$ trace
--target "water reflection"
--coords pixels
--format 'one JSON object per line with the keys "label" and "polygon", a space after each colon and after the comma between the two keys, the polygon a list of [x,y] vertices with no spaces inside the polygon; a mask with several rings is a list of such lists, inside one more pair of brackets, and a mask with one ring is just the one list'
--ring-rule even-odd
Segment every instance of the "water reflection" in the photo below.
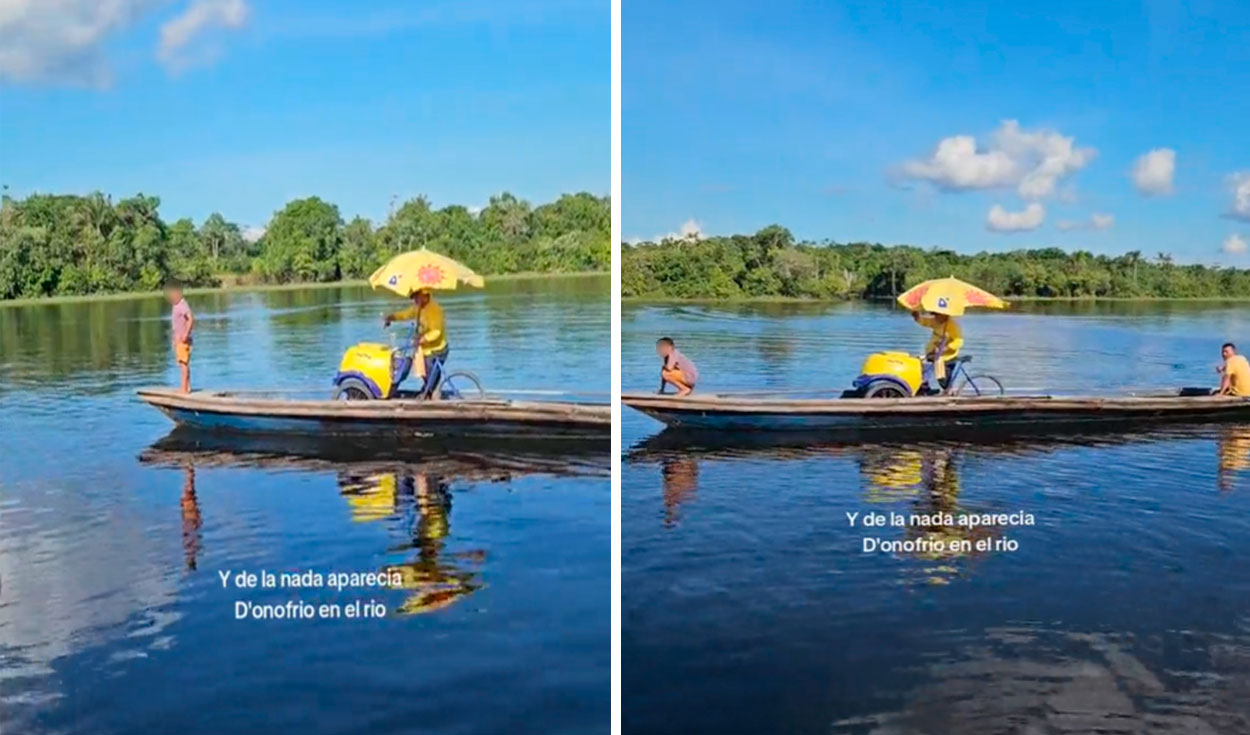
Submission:
{"label": "water reflection", "polygon": [[695,459],[687,457],[672,457],[662,460],[661,467],[665,511],[664,524],[669,527],[676,526],[680,520],[680,505],[694,499],[698,488],[699,465]]}
{"label": "water reflection", "polygon": [[970,562],[1012,549],[1011,527],[967,523],[967,517],[1002,511],[964,492],[961,467],[972,459],[1030,457],[1067,450],[1204,441],[1216,446],[1216,490],[1231,493],[1250,466],[1250,426],[1213,424],[1163,427],[1132,431],[1103,430],[1074,433],[1043,431],[986,434],[982,431],[948,432],[951,439],[883,442],[850,434],[841,439],[830,439],[828,435],[731,435],[669,429],[639,442],[625,455],[628,463],[635,466],[658,465],[663,510],[662,524],[674,529],[697,503],[702,464],[730,461],[809,461],[835,458],[852,461],[857,467],[862,502],[891,509],[906,521],[882,527],[876,537],[886,539],[890,533],[909,544],[893,553],[918,562],[917,578],[927,584],[947,584],[965,573]]}
{"label": "water reflection", "polygon": [[451,483],[447,478],[430,475],[415,469],[390,473],[362,475],[348,471],[340,473],[338,479],[340,490],[350,505],[353,520],[371,522],[398,517],[408,531],[411,540],[389,552],[415,550],[415,556],[406,562],[384,566],[382,572],[400,572],[403,588],[411,592],[397,610],[402,615],[428,613],[447,607],[482,587],[480,568],[486,557],[485,550],[477,549],[448,552],[444,550],[449,536],[452,502]]}
{"label": "water reflection", "polygon": [[[353,708],[272,708],[273,701],[369,701],[371,732],[406,732],[414,721],[433,729],[501,730],[517,720],[541,731],[580,732],[603,723],[610,666],[602,641],[607,632],[608,458],[605,443],[546,452],[519,445],[423,442],[424,447],[233,444],[214,438],[154,441],[171,429],[167,419],[134,398],[135,387],[173,380],[167,302],[158,296],[0,306],[0,733],[122,733],[158,731],[172,713],[196,712],[182,729],[188,732],[352,732],[364,727]],[[379,313],[395,300],[355,286],[190,294],[196,317],[197,387],[325,391],[345,346],[379,337]],[[446,297],[457,365],[473,368],[490,388],[559,388],[549,357],[558,353],[566,373],[584,377],[586,391],[607,390],[610,278],[492,280],[487,289]],[[442,575],[478,571],[477,547],[490,549],[489,587],[433,616],[399,617],[329,635],[321,625],[240,626],[230,607],[243,594],[220,584],[217,571],[264,568],[375,571],[387,564],[435,565]],[[355,524],[337,481],[341,474],[413,477],[413,489],[392,517]],[[510,332],[525,338],[496,355],[488,329],[495,313],[512,314]],[[392,610],[420,590],[379,593]],[[500,477],[507,487],[474,492],[481,484]],[[427,495],[415,481],[419,474],[431,479]],[[488,694],[491,708],[474,707]],[[453,512],[439,498],[454,498]]]}
{"label": "water reflection", "polygon": [[1233,490],[1238,474],[1250,468],[1250,426],[1230,426],[1220,428],[1218,440],[1218,454],[1219,462],[1218,483],[1220,491],[1229,492]]}
{"label": "water reflection", "polygon": [[607,476],[611,466],[599,447],[580,441],[561,446],[492,442],[489,449],[460,440],[451,447],[373,440],[361,445],[348,440],[327,442],[311,437],[240,437],[176,430],[140,454],[142,463],[182,468],[182,543],[188,570],[195,570],[203,521],[195,487],[197,467],[255,468],[275,471],[334,472],[340,494],[345,498],[353,521],[365,523],[396,522],[404,540],[386,550],[392,554],[412,554],[404,561],[383,566],[381,571],[399,573],[408,595],[396,610],[400,615],[424,614],[444,609],[483,587],[481,568],[487,558],[484,548],[449,549],[454,481],[507,482],[520,475]]}
{"label": "water reflection", "polygon": [[185,557],[186,567],[190,572],[197,569],[197,557],[200,551],[201,539],[202,518],[196,493],[195,480],[195,470],[193,465],[189,464],[183,468],[184,476],[184,482],[182,495],[180,499],[182,526],[182,541]]}
{"label": "water reflection", "polygon": [[848,448],[859,464],[864,500],[868,502],[897,504],[906,500],[911,508],[903,534],[906,541],[915,545],[915,550],[902,553],[927,564],[921,571],[922,578],[933,584],[947,584],[961,572],[956,562],[990,553],[995,532],[992,527],[961,524],[963,515],[981,512],[978,508],[963,505],[959,502],[961,491],[957,451],[950,445],[924,445],[914,448],[885,445],[862,445]]}
{"label": "water reflection", "polygon": [[[839,735],[989,735],[1001,733],[1139,733],[1221,735],[1250,732],[1250,711],[1245,694],[1250,690],[1250,635],[1221,636],[1171,630],[1152,640],[1140,640],[1133,635],[1066,631],[1028,624],[990,628],[975,636],[962,631],[935,632],[935,637],[951,641],[953,652],[922,668],[922,683],[903,693],[901,707],[896,711],[839,719],[832,724],[832,732]],[[1161,651],[1180,652],[1183,660],[1165,668],[1156,662]]]}
{"label": "water reflection", "polygon": [[[1247,589],[1243,549],[1250,532],[1250,427],[1239,425],[1105,429],[999,435],[965,430],[808,437],[702,436],[668,430],[638,412],[624,411],[622,433],[628,450],[622,471],[623,677],[626,732],[835,732],[839,735],[1057,735],[1061,733],[1249,733]],[[965,326],[976,371],[997,375],[1016,392],[1102,394],[1208,384],[1217,345],[1246,331],[1246,310],[1233,304],[1044,304],[1021,304],[1009,312],[969,316]],[[914,326],[891,305],[721,305],[632,303],[622,311],[622,384],[640,390],[653,388],[654,338],[669,332],[700,365],[706,391],[838,389],[857,374],[864,355],[888,347],[916,349]],[[942,522],[919,527],[850,528],[846,513],[941,513],[1034,512],[1037,526],[1005,530],[993,541],[1019,540],[1019,549],[928,558],[908,553],[862,553],[860,539],[869,534],[894,542],[961,532]],[[789,355],[765,362],[761,334],[788,341]]]}
{"label": "water reflection", "polygon": [[1077,448],[1107,448],[1131,445],[1157,445],[1185,441],[1208,441],[1216,445],[1221,490],[1231,489],[1239,473],[1250,468],[1250,425],[1220,423],[1164,425],[1132,428],[1117,424],[1073,427],[1069,430],[1047,425],[992,431],[978,428],[954,426],[942,431],[942,439],[935,439],[933,430],[916,429],[807,433],[795,432],[733,434],[670,428],[636,442],[625,454],[628,463],[640,465],[670,462],[688,457],[697,460],[805,460],[834,457],[855,457],[859,463],[867,502],[893,502],[918,495],[920,487],[928,487],[930,495],[941,494],[936,487],[951,487],[950,478],[958,476],[951,464],[963,456],[1023,456]]}
{"label": "water reflection", "polygon": [[603,454],[601,441],[577,439],[532,441],[523,439],[423,438],[418,442],[400,437],[383,436],[366,438],[339,436],[325,438],[308,435],[230,435],[177,428],[143,451],[139,458],[142,463],[177,468],[186,466],[252,468],[269,470],[338,471],[348,468],[357,473],[386,473],[397,467],[420,467],[426,473],[476,481],[503,481],[515,475],[540,474],[569,477],[604,477],[610,475],[610,459]]}

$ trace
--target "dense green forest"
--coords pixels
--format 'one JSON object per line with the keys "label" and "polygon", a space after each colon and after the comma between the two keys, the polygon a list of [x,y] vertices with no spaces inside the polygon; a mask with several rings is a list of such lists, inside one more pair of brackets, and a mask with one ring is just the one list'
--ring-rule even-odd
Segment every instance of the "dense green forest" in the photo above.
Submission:
{"label": "dense green forest", "polygon": [[273,215],[260,238],[246,238],[243,229],[216,213],[198,225],[186,218],[168,224],[158,215],[159,198],[139,195],[115,202],[101,193],[85,196],[34,194],[24,199],[5,197],[0,205],[0,299],[153,290],[172,277],[192,286],[214,286],[230,275],[266,283],[322,282],[365,277],[392,255],[424,246],[454,258],[485,274],[607,270],[610,266],[610,201],[584,192],[562,196],[557,201],[536,207],[507,193],[496,196],[477,213],[457,204],[434,210],[426,198],[418,197],[393,210],[380,227],[359,216],[346,223],[335,205],[314,197],[292,201]]}
{"label": "dense green forest", "polygon": [[780,297],[826,299],[889,298],[924,280],[953,275],[1005,297],[1250,298],[1250,270],[1176,264],[1166,252],[1151,257],[1135,251],[1116,257],[1052,248],[966,255],[947,250],[862,243],[796,243],[788,229],[773,225],[752,235],[678,239],[625,246],[622,263],[622,292],[627,297],[730,299]]}

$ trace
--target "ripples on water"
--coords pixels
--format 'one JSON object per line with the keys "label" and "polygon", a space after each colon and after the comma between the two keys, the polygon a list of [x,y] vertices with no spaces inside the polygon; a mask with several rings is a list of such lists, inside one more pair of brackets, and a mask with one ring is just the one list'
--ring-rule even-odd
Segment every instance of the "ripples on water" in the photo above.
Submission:
{"label": "ripples on water", "polygon": [[[176,382],[168,348],[168,307],[159,298],[0,308],[0,733],[261,732],[599,732],[607,730],[609,694],[609,463],[604,446],[411,446],[221,441],[209,436],[170,434],[167,420],[132,397],[139,385]],[[190,297],[197,319],[193,377],[198,387],[329,388],[342,349],[356,341],[378,339],[384,301],[353,287]],[[513,281],[445,298],[454,365],[476,371],[489,388],[560,388],[568,373],[550,374],[551,355],[580,379],[579,389],[606,392],[609,354],[607,278]],[[394,590],[222,590],[218,570],[398,571],[404,587]],[[233,602],[345,602],[373,597],[388,606],[388,618],[364,621],[234,621]]]}
{"label": "ripples on water", "polygon": [[[979,735],[983,733],[1250,733],[1250,569],[1244,547],[1250,536],[1250,426],[1230,424],[1074,435],[993,435],[941,432],[895,436],[763,439],[674,434],[626,408],[622,497],[623,679],[626,732],[833,732],[842,735]],[[1211,384],[1220,344],[1246,327],[1237,307],[1107,306],[1068,308],[1048,305],[1017,313],[969,317],[965,329],[974,364],[1015,388],[1074,392]],[[899,311],[866,306],[769,305],[731,308],[630,305],[624,314],[623,388],[655,389],[654,337],[667,332],[698,362],[704,389],[845,388],[867,352],[890,347],[919,349],[926,335]],[[971,532],[967,527],[851,528],[846,513],[1006,513],[1033,512],[1037,525]],[[983,535],[1015,539],[1019,550],[961,554],[862,554],[862,537],[976,539]]]}

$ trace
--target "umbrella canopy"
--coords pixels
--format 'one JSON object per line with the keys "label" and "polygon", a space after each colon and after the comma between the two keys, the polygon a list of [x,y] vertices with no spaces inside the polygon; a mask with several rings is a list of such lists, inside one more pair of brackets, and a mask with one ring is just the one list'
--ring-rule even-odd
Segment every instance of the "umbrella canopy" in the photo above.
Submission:
{"label": "umbrella canopy", "polygon": [[460,283],[479,288],[485,284],[483,278],[466,266],[448,257],[423,248],[397,255],[370,276],[369,281],[372,288],[386,288],[406,298],[416,291],[423,289],[454,290]]}
{"label": "umbrella canopy", "polygon": [[953,316],[962,315],[967,307],[977,307],[1003,309],[1008,306],[1008,302],[980,288],[952,277],[922,282],[900,295],[897,300],[903,306],[913,311],[925,311]]}

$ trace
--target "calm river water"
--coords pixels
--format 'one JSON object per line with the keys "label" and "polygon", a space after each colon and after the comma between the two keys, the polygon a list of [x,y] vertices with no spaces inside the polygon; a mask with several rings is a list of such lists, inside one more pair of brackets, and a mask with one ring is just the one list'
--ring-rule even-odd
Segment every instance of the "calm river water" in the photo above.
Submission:
{"label": "calm river water", "polygon": [[[355,733],[608,732],[610,692],[610,464],[607,449],[452,446],[445,447],[237,445],[171,436],[168,420],[133,397],[137,386],[177,382],[168,347],[168,306],[158,298],[0,308],[0,733]],[[578,376],[577,390],[609,391],[609,279],[600,276],[506,281],[444,298],[454,366],[476,371],[487,388],[557,388],[569,376]],[[380,338],[380,312],[396,304],[356,287],[190,296],[197,317],[192,378],[198,387],[329,388],[342,350],[353,342]],[[404,588],[223,589],[219,572],[395,572]],[[323,620],[235,620],[235,603],[369,603],[387,608],[382,618]]]}
{"label": "calm river water", "polygon": [[[1232,424],[1070,437],[985,437],[975,443],[941,435],[768,447],[744,440],[685,447],[644,416],[625,408],[622,519],[624,725],[627,733],[808,733],[928,735],[1091,733],[1177,733],[1241,735],[1250,730],[1250,427]],[[1009,390],[1075,392],[1213,384],[1222,341],[1250,341],[1247,305],[1118,304],[1030,305],[1004,314],[970,315],[963,320],[972,367],[999,377]],[[623,327],[623,389],[654,390],[658,378],[654,339],[667,333],[699,364],[703,389],[847,388],[865,354],[882,348],[920,349],[927,335],[899,310],[873,305],[773,305],[730,307],[625,304]],[[1032,513],[1034,525],[974,530],[934,521],[922,528],[850,526],[847,514],[962,513]],[[991,550],[960,555],[863,552],[864,537],[899,540],[922,536],[988,541]]]}

